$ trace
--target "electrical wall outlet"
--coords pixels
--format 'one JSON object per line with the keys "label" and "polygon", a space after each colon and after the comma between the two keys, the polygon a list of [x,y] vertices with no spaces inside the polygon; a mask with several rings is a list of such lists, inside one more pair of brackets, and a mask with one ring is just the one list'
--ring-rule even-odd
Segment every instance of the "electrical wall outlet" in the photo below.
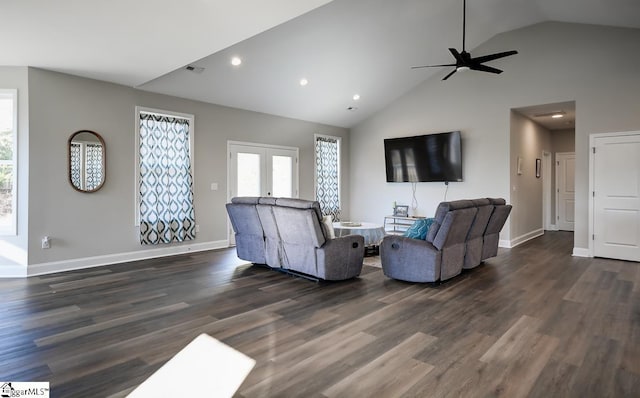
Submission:
{"label": "electrical wall outlet", "polygon": [[198,224],[196,224],[195,228],[195,232],[199,232],[200,230],[200,228]]}
{"label": "electrical wall outlet", "polygon": [[42,238],[41,245],[42,249],[49,249],[51,245],[51,240],[49,236],[45,236]]}

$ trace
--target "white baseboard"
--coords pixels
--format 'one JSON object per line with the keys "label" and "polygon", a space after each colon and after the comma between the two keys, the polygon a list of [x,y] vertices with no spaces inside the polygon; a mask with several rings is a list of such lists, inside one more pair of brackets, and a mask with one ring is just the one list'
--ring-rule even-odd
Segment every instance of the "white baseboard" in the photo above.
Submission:
{"label": "white baseboard", "polygon": [[25,276],[34,276],[67,271],[128,262],[195,252],[225,248],[229,246],[228,240],[221,240],[187,245],[173,246],[147,250],[83,258],[44,263],[35,264],[25,267],[27,272]]}
{"label": "white baseboard", "polygon": [[499,246],[505,248],[513,248],[528,241],[543,235],[545,230],[541,228],[536,230],[529,232],[509,241],[510,240],[500,240]]}
{"label": "white baseboard", "polygon": [[574,247],[573,250],[572,256],[579,257],[592,257],[588,248],[582,248]]}
{"label": "white baseboard", "polygon": [[559,230],[557,225],[556,224],[552,224],[547,227],[549,228],[546,228],[546,230],[551,231],[557,231]]}

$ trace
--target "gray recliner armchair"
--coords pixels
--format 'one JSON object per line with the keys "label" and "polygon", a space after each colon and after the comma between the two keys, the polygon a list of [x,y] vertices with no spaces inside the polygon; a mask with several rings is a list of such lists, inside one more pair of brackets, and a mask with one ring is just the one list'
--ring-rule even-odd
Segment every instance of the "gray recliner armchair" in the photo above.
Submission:
{"label": "gray recliner armchair", "polygon": [[467,236],[478,210],[472,201],[468,200],[444,202],[439,204],[432,224],[425,240],[414,239],[400,236],[388,235],[383,239],[380,249],[381,261],[384,274],[391,278],[413,282],[434,282],[440,280],[444,281],[460,274],[463,268]]}

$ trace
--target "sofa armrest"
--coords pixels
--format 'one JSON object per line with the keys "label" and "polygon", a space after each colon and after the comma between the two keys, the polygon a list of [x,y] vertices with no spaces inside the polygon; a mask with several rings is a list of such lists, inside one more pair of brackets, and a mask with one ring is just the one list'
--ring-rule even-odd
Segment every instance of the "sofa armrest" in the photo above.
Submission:
{"label": "sofa armrest", "polygon": [[410,238],[392,235],[388,235],[383,239],[380,249],[381,262],[384,274],[389,277],[396,279],[415,282],[432,282],[436,281],[440,278],[441,252],[432,244],[424,240]]}
{"label": "sofa armrest", "polygon": [[364,249],[364,237],[360,235],[350,235],[332,239],[328,239],[322,247],[317,249],[317,265],[319,276],[326,280],[342,280],[352,278],[360,274],[363,265]]}

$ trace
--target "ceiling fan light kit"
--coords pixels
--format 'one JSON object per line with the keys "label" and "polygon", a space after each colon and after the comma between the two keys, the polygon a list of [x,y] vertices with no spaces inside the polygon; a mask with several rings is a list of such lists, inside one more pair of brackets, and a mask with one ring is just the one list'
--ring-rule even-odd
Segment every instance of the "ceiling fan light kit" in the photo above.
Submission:
{"label": "ceiling fan light kit", "polygon": [[458,52],[455,48],[449,48],[450,53],[452,54],[455,60],[455,63],[449,64],[414,66],[411,69],[452,66],[456,68],[445,76],[442,80],[446,80],[458,71],[463,71],[474,70],[491,73],[498,74],[502,73],[502,70],[485,65],[484,63],[509,56],[517,54],[518,52],[514,50],[486,55],[473,58],[470,52],[467,52],[465,47],[466,31],[466,0],[463,0],[463,24],[462,47],[462,51]]}

